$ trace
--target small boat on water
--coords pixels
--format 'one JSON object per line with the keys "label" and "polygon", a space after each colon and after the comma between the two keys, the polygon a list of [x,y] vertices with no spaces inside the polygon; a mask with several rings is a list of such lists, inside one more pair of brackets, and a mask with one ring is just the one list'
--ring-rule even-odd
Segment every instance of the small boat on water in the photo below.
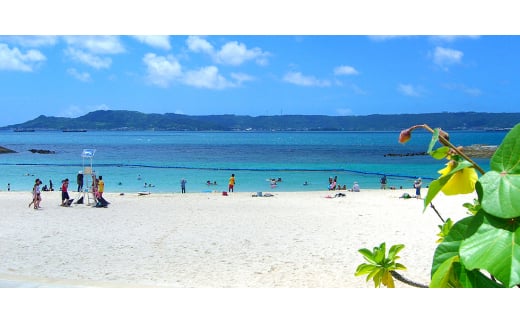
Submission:
{"label": "small boat on water", "polygon": [[87,132],[87,130],[85,129],[63,129],[62,132]]}
{"label": "small boat on water", "polygon": [[32,129],[26,129],[22,128],[21,128],[14,129],[14,132],[33,132],[36,130]]}

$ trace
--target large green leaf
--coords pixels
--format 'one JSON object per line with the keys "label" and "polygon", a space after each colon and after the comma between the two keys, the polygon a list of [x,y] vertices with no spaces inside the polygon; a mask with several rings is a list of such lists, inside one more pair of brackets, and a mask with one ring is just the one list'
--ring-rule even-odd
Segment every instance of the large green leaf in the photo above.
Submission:
{"label": "large green leaf", "polygon": [[472,232],[469,232],[468,229],[473,221],[475,221],[475,216],[470,216],[461,220],[454,224],[449,233],[444,239],[437,247],[434,254],[431,273],[432,277],[442,264],[450,259],[459,255],[459,248],[462,241],[466,238],[471,235]]}
{"label": "large green leaf", "polygon": [[457,269],[453,264],[460,261],[458,255],[457,255],[449,258],[439,265],[437,269],[432,276],[430,286],[428,287],[435,288],[460,287],[462,287],[459,282],[457,278],[455,273]]}
{"label": "large green leaf", "polygon": [[460,243],[460,261],[468,270],[477,269],[484,269],[503,283],[505,286],[510,287],[520,284],[520,217],[508,220],[495,217],[486,213],[484,210],[480,210],[475,216],[475,221],[471,221],[471,227],[467,230],[476,232]]}
{"label": "large green leaf", "polygon": [[462,242],[467,238],[473,235],[478,227],[482,222],[482,217],[470,216],[457,222],[451,229],[449,234],[437,248],[434,255],[431,275],[432,277],[430,287],[460,287],[469,288],[473,287],[477,288],[504,287],[493,281],[477,270],[467,270],[459,261],[459,249]]}
{"label": "large green leaf", "polygon": [[482,206],[486,212],[493,215],[501,218],[510,219],[520,216],[520,124],[517,124],[506,136],[494,154],[490,162],[491,171],[488,171],[480,180],[483,189]]}
{"label": "large green leaf", "polygon": [[482,208],[488,213],[501,218],[508,219],[514,218],[520,216],[520,174],[505,174],[494,171],[489,171],[481,177],[480,182],[484,191],[482,201]]}
{"label": "large green leaf", "polygon": [[492,157],[490,164],[491,169],[498,172],[507,171],[509,172],[507,173],[520,174],[520,122],[507,134]]}
{"label": "large green leaf", "polygon": [[454,264],[459,275],[458,279],[460,284],[465,288],[504,288],[504,286],[492,280],[486,276],[478,270],[474,270],[470,271],[464,268],[464,267],[461,263]]}

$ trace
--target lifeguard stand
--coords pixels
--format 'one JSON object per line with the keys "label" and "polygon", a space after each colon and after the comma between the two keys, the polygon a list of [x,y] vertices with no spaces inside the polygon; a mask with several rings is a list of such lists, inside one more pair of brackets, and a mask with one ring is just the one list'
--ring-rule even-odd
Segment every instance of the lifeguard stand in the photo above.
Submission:
{"label": "lifeguard stand", "polygon": [[84,180],[83,197],[87,194],[87,205],[90,205],[90,194],[92,194],[92,200],[95,201],[94,193],[91,188],[92,186],[93,180],[95,180],[95,172],[93,169],[93,160],[96,149],[83,149],[82,155],[83,161],[83,170]]}

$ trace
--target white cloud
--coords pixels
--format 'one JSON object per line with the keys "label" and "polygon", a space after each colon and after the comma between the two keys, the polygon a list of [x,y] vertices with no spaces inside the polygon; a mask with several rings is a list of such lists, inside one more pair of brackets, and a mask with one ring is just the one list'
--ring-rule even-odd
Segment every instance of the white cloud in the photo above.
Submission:
{"label": "white cloud", "polygon": [[170,50],[171,48],[170,42],[169,40],[169,36],[161,35],[143,35],[139,36],[134,36],[137,40],[150,46],[157,48],[166,50]]}
{"label": "white cloud", "polygon": [[240,86],[244,82],[250,81],[255,78],[245,73],[231,73],[231,77],[234,81],[230,81],[220,74],[217,66],[209,66],[194,70],[183,71],[182,67],[176,58],[171,55],[165,56],[158,56],[152,53],[149,53],[144,56],[143,61],[147,67],[147,78],[150,83],[162,87],[167,87],[174,82],[178,82],[192,87],[212,89],[221,89]]}
{"label": "white cloud", "polygon": [[283,78],[284,81],[293,84],[301,86],[310,86],[325,87],[330,86],[330,82],[326,80],[319,80],[312,76],[306,76],[302,74],[299,72],[288,72]]}
{"label": "white cloud", "polygon": [[218,68],[214,66],[207,66],[209,67],[204,67],[198,70],[194,70],[186,72],[184,79],[184,83],[191,86],[202,88],[217,89],[221,89],[229,87],[234,87],[234,84],[226,80],[223,76],[218,73]]}
{"label": "white cloud", "polygon": [[448,65],[456,64],[461,62],[463,56],[463,52],[457,50],[446,48],[440,47],[436,47],[433,55],[433,59],[434,63],[441,67],[445,68]]}
{"label": "white cloud", "polygon": [[234,42],[229,42],[222,46],[222,48],[216,54],[216,58],[217,62],[228,65],[238,66],[249,60],[257,60],[257,63],[265,65],[266,63],[266,57],[267,53],[262,52],[259,48],[248,49],[244,44],[233,41]]}
{"label": "white cloud", "polygon": [[215,54],[214,53],[214,49],[213,47],[208,41],[201,37],[197,36],[189,36],[186,42],[187,45],[189,50],[196,53],[205,53],[211,55]]}
{"label": "white cloud", "polygon": [[24,53],[17,48],[10,49],[8,45],[0,43],[0,70],[8,70],[30,72],[40,63],[46,60],[46,58],[40,51],[36,50],[29,50]]}
{"label": "white cloud", "polygon": [[233,78],[238,84],[242,84],[243,82],[250,81],[254,80],[254,77],[244,73],[231,73],[231,78]]}
{"label": "white cloud", "polygon": [[420,90],[412,85],[408,84],[399,84],[398,87],[398,91],[407,96],[411,96],[416,97],[420,96]]}
{"label": "white cloud", "polygon": [[90,82],[91,80],[90,74],[86,72],[84,72],[82,73],[73,68],[69,68],[68,70],[67,68],[67,73],[80,81],[85,82]]}
{"label": "white cloud", "polygon": [[98,56],[91,53],[85,52],[85,51],[73,48],[68,48],[64,51],[66,55],[75,61],[81,62],[97,69],[108,68],[110,67],[112,62],[111,58]]}
{"label": "white cloud", "polygon": [[166,56],[158,56],[152,53],[149,53],[144,56],[143,61],[147,68],[147,79],[153,84],[163,87],[167,87],[172,82],[178,79],[182,76],[182,70],[181,66],[175,57],[171,55]]}
{"label": "white cloud", "polygon": [[258,65],[264,66],[268,64],[268,57],[271,55],[267,52],[263,52],[260,48],[256,47],[249,50],[245,44],[234,41],[229,42],[223,45],[220,50],[216,50],[213,45],[203,38],[198,36],[190,36],[186,41],[189,50],[196,53],[204,53],[210,56],[215,63],[226,65],[237,66],[253,59]]}
{"label": "white cloud", "polygon": [[125,49],[119,38],[115,36],[66,36],[64,38],[67,44],[72,47],[84,49],[92,53],[97,54],[117,54],[124,53]]}
{"label": "white cloud", "polygon": [[11,44],[16,44],[23,47],[36,47],[51,46],[55,45],[58,41],[58,37],[54,36],[2,36],[0,39],[1,40]]}
{"label": "white cloud", "polygon": [[453,90],[462,92],[468,95],[476,97],[476,96],[480,96],[482,93],[481,89],[476,88],[472,88],[467,86],[463,84],[443,84],[443,87],[449,90]]}
{"label": "white cloud", "polygon": [[466,35],[462,36],[458,35],[440,35],[438,36],[432,36],[431,39],[433,42],[442,43],[440,42],[448,43],[452,43],[458,40],[463,39],[477,39],[480,37],[476,35]]}
{"label": "white cloud", "polygon": [[339,66],[334,69],[334,74],[337,75],[356,75],[360,73],[354,68],[350,66]]}

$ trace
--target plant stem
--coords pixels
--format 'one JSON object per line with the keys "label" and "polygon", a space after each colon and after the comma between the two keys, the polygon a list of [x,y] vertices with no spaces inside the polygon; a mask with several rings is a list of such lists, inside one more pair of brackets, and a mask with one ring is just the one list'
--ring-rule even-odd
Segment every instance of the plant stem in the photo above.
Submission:
{"label": "plant stem", "polygon": [[430,206],[435,212],[441,220],[444,224],[445,222],[445,220],[444,220],[436,209],[434,205],[430,202]]}
{"label": "plant stem", "polygon": [[[473,165],[474,168],[477,169],[483,176],[486,172],[468,156],[456,147],[448,140],[441,136],[439,136],[439,141],[443,144],[449,147],[454,150],[457,154],[461,156]],[[429,131],[433,134],[434,130],[426,124],[422,124],[424,125],[420,125],[417,127],[421,127]]]}
{"label": "plant stem", "polygon": [[406,278],[395,271],[390,271],[391,274],[395,279],[400,281],[411,286],[421,288],[429,288],[429,286],[422,284],[414,282]]}

